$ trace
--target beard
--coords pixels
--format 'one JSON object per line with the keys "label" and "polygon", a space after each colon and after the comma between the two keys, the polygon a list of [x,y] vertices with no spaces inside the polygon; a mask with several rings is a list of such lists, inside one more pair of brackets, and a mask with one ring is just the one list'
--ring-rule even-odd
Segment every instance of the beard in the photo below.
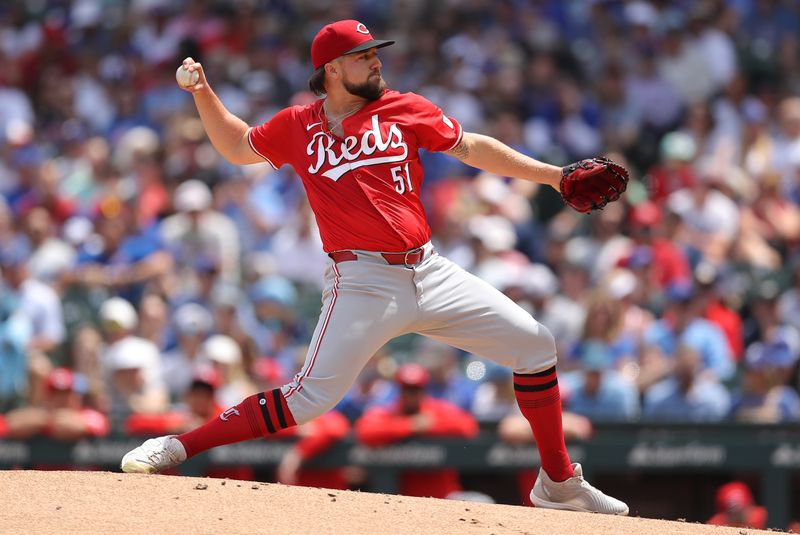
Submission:
{"label": "beard", "polygon": [[382,77],[379,74],[377,77],[371,76],[364,82],[359,84],[352,84],[348,79],[343,79],[343,84],[345,88],[350,94],[364,98],[370,101],[377,100],[384,92],[386,88],[386,84]]}

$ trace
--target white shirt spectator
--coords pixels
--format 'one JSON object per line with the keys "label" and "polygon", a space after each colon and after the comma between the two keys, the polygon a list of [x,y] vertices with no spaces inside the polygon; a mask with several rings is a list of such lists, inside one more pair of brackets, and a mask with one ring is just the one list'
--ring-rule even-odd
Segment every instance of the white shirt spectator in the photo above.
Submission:
{"label": "white shirt spectator", "polygon": [[65,335],[65,328],[60,297],[53,288],[35,279],[29,278],[23,282],[20,288],[20,308],[28,316],[33,324],[33,338],[45,338],[55,343],[63,342]]}
{"label": "white shirt spectator", "polygon": [[692,190],[683,189],[671,194],[667,201],[669,208],[676,213],[680,215],[684,222],[698,231],[721,236],[732,239],[736,236],[739,226],[739,210],[735,202],[724,194],[716,190],[710,190],[700,201]]}
{"label": "white shirt spectator", "polygon": [[702,50],[699,46],[684,42],[676,55],[662,57],[658,63],[659,72],[663,78],[673,86],[682,97],[684,102],[689,103],[697,102],[707,98],[713,93],[715,86],[710,67],[707,62]]}

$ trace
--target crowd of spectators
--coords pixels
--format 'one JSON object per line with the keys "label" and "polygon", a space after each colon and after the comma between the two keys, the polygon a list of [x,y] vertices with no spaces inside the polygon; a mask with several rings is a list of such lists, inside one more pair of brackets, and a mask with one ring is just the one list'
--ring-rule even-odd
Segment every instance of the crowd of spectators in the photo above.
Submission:
{"label": "crowd of spectators", "polygon": [[[509,295],[556,335],[566,431],[586,437],[595,421],[783,422],[800,420],[800,46],[800,3],[788,0],[540,0],[358,1],[44,0],[0,5],[0,337],[0,436],[95,436],[113,430],[132,433],[179,432],[256,392],[286,383],[299,368],[318,315],[322,276],[327,263],[309,207],[293,169],[230,165],[214,152],[188,94],[177,87],[173,73],[186,55],[200,60],[213,87],[231,111],[256,126],[286,105],[311,102],[309,44],[319,27],[335,19],[356,18],[397,45],[380,50],[384,76],[391,88],[421,93],[460,121],[467,130],[489,134],[535,158],[560,165],[602,153],[626,164],[634,178],[624,199],[589,217],[566,210],[556,191],[476,171],[443,154],[425,153],[426,185],[423,194],[437,250]],[[510,371],[423,338],[403,337],[377,354],[337,409],[361,437],[372,444],[389,440],[370,432],[370,421],[410,396],[394,373],[405,362],[422,366],[426,408],[444,399],[450,409],[519,440]],[[409,433],[431,428],[430,417],[397,427]],[[475,429],[466,423],[459,433],[469,436]]]}

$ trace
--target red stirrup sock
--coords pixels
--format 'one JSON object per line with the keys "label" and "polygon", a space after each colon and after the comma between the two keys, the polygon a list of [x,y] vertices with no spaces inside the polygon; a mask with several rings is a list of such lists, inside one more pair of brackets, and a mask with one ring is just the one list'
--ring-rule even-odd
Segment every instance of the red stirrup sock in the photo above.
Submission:
{"label": "red stirrup sock", "polygon": [[523,415],[529,421],[536,440],[542,467],[552,480],[558,482],[563,481],[573,476],[573,471],[564,440],[560,394],[555,366],[546,370],[531,374],[514,374],[514,388],[517,401]]}
{"label": "red stirrup sock", "polygon": [[296,425],[295,421],[280,390],[276,389],[249,396],[237,405],[230,408],[196,429],[177,436],[178,440],[184,445],[188,458],[214,447],[262,437]]}

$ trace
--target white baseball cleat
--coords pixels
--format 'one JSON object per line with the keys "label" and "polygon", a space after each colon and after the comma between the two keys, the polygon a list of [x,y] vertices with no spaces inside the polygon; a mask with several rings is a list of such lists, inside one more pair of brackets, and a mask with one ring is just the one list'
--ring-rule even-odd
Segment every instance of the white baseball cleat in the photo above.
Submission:
{"label": "white baseball cleat", "polygon": [[147,439],[143,444],[124,455],[120,465],[123,472],[130,473],[155,473],[165,469],[173,467],[185,461],[187,456],[183,444],[173,435]]}
{"label": "white baseball cleat", "polygon": [[536,507],[573,511],[592,512],[626,516],[629,512],[628,506],[623,502],[605,494],[588,483],[583,477],[581,464],[573,463],[574,476],[562,482],[553,482],[544,470],[540,469],[537,480],[530,494],[530,499]]}

